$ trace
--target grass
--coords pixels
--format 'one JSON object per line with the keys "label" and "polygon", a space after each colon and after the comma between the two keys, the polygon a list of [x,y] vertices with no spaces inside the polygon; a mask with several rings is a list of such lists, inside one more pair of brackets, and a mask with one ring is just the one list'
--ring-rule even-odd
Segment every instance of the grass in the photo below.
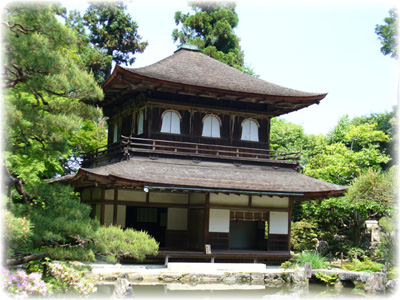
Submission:
{"label": "grass", "polygon": [[327,257],[324,256],[317,252],[305,251],[303,251],[299,256],[298,260],[299,264],[303,266],[306,262],[311,262],[312,264],[312,268],[315,269],[322,269],[328,267],[328,261]]}

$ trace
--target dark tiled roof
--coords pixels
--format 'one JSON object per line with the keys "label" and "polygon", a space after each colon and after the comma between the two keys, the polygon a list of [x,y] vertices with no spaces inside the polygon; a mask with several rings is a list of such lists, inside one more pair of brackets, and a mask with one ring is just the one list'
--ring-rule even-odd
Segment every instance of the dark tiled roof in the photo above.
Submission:
{"label": "dark tiled roof", "polygon": [[216,162],[207,162],[195,163],[189,159],[169,159],[165,158],[156,160],[142,157],[135,157],[130,160],[93,168],[81,168],[74,178],[57,179],[52,181],[64,181],[73,184],[73,181],[83,177],[91,177],[91,179],[120,181],[140,185],[174,186],[181,187],[195,187],[201,189],[220,189],[262,192],[293,193],[302,193],[306,199],[315,197],[340,196],[345,192],[346,187],[325,182],[303,175],[292,169],[276,169],[267,166],[243,165],[238,167],[231,164]]}
{"label": "dark tiled roof", "polygon": [[179,49],[172,55],[158,62],[148,66],[140,68],[122,68],[134,74],[165,81],[200,87],[254,94],[265,95],[291,97],[309,97],[322,99],[327,95],[323,93],[310,93],[296,90],[273,84],[240,71],[226,64],[212,58],[198,51],[193,51],[186,49]]}

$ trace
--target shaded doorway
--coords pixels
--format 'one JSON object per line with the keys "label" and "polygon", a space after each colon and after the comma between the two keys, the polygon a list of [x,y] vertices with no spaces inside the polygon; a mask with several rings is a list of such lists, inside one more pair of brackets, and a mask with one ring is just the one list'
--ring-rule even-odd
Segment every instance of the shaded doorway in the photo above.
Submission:
{"label": "shaded doorway", "polygon": [[165,247],[165,242],[167,223],[167,208],[140,207],[127,206],[126,211],[126,227],[132,228],[136,230],[142,230],[148,232],[149,235],[155,238],[156,241],[160,243],[160,247]]}
{"label": "shaded doorway", "polygon": [[267,250],[267,237],[265,234],[265,222],[261,221],[250,221],[234,220],[230,220],[230,250]]}

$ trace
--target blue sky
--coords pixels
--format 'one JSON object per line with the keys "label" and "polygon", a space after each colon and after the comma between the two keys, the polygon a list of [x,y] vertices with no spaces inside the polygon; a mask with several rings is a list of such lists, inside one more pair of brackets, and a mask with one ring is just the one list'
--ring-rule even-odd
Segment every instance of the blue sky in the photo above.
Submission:
{"label": "blue sky", "polygon": [[[327,92],[328,96],[319,104],[281,117],[287,120],[302,125],[307,133],[325,134],[334,127],[342,116],[347,114],[351,117],[390,111],[397,102],[397,61],[380,53],[380,44],[374,31],[376,24],[383,24],[383,19],[388,16],[388,11],[395,5],[390,1],[340,1],[291,1],[287,0],[273,1],[251,1],[238,0],[236,9],[240,23],[235,31],[241,40],[241,46],[245,56],[245,62],[252,67],[261,79],[291,88],[311,92]],[[177,46],[172,40],[171,33],[176,26],[174,22],[175,11],[191,12],[186,1],[177,0],[173,1],[138,0],[127,2],[128,12],[139,25],[138,33],[150,43],[144,53],[136,55],[136,61],[132,67],[139,67],[151,64],[173,54]],[[87,6],[86,2],[67,1],[61,3],[69,9],[78,9],[83,13]]]}

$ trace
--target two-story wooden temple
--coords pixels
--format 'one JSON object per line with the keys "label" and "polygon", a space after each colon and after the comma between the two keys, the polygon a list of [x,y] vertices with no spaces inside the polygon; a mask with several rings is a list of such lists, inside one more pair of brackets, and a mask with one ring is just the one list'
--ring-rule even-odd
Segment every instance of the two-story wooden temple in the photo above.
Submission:
{"label": "two-story wooden temple", "polygon": [[[289,259],[291,209],[293,201],[325,198],[342,195],[347,188],[311,178],[299,173],[299,153],[282,152],[270,150],[270,124],[271,118],[307,107],[322,100],[327,94],[302,92],[276,85],[246,74],[201,53],[195,46],[184,44],[172,55],[154,64],[141,68],[128,68],[117,66],[111,76],[103,85],[105,100],[99,103],[108,119],[108,145],[86,156],[82,168],[75,174],[52,180],[70,184],[80,191],[82,201],[93,206],[93,214],[104,225],[113,224],[148,231],[160,244],[159,257],[167,256],[184,258],[247,259],[263,261]],[[205,250],[205,245],[211,245],[211,253]]]}

